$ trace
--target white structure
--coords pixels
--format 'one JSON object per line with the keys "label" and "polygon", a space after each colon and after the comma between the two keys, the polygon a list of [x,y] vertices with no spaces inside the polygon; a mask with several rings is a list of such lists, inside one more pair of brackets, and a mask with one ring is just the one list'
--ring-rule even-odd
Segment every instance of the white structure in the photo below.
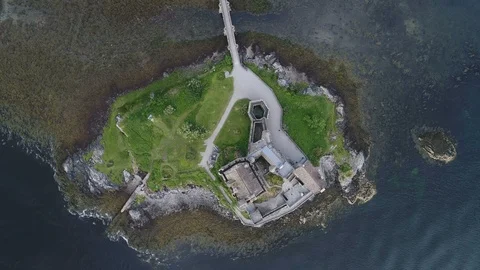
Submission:
{"label": "white structure", "polygon": [[219,7],[219,12],[222,14],[225,27],[224,30],[224,35],[227,36],[229,50],[232,57],[232,61],[234,66],[238,66],[241,65],[240,60],[240,58],[238,52],[238,44],[236,43],[235,36],[235,29],[232,23],[231,19],[230,10],[231,12],[230,3],[226,0],[220,0]]}

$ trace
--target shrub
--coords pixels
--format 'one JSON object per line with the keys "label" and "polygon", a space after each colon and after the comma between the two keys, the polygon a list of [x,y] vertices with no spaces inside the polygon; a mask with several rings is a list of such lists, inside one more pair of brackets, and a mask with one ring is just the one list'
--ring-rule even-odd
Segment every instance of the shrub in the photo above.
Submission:
{"label": "shrub", "polygon": [[324,133],[326,126],[326,120],[319,117],[320,116],[315,115],[313,116],[309,115],[304,117],[304,120],[307,124],[309,128],[313,130],[315,134],[320,135],[321,135]]}
{"label": "shrub", "polygon": [[204,91],[205,85],[198,79],[197,78],[193,78],[187,82],[187,88],[196,99],[200,99]]}
{"label": "shrub", "polygon": [[350,165],[351,164],[346,163],[341,164],[339,167],[339,169],[342,173],[346,173],[352,170],[352,169]]}
{"label": "shrub", "polygon": [[303,90],[304,90],[309,86],[308,83],[302,82],[303,83],[299,83],[291,84],[288,88],[288,90],[298,94],[301,94]]}
{"label": "shrub", "polygon": [[216,79],[220,81],[225,80],[225,73],[220,73],[222,72],[218,73],[217,72]]}
{"label": "shrub", "polygon": [[206,129],[202,126],[201,126],[194,122],[186,121],[181,127],[178,132],[183,138],[191,142],[196,140],[199,139],[203,138],[206,132]]}
{"label": "shrub", "polygon": [[175,108],[173,106],[169,105],[164,109],[163,113],[166,115],[171,115],[175,112]]}

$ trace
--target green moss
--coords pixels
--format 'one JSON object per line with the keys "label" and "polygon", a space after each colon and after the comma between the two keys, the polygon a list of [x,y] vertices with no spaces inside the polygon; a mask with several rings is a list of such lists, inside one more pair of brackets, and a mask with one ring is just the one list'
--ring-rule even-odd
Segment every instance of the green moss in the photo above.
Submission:
{"label": "green moss", "polygon": [[247,113],[249,100],[245,99],[236,102],[221,131],[215,140],[215,144],[220,150],[220,155],[216,166],[219,168],[237,157],[246,156],[248,151],[248,143],[251,123]]}
{"label": "green moss", "polygon": [[319,159],[322,155],[333,153],[337,161],[345,160],[348,155],[348,151],[344,148],[344,140],[335,124],[336,120],[336,114],[335,105],[326,98],[322,96],[309,96],[300,94],[299,91],[292,91],[279,85],[277,81],[277,75],[271,70],[265,69],[261,69],[254,65],[248,63],[248,67],[267,83],[274,92],[283,108],[283,121],[285,130],[304,152],[307,157],[314,165],[318,165]]}
{"label": "green moss", "polygon": [[339,170],[344,173],[346,173],[352,170],[351,166],[349,165],[351,164],[345,163],[344,163],[339,166]]}
{"label": "green moss", "polygon": [[83,155],[83,159],[88,162],[93,156],[93,151],[89,151]]}
{"label": "green moss", "polygon": [[[107,174],[115,183],[121,183],[123,170],[131,170],[135,166],[146,172],[152,172],[147,184],[151,190],[155,191],[165,188],[176,188],[191,185],[201,186],[212,190],[220,200],[226,203],[220,190],[222,182],[217,179],[213,181],[198,165],[200,161],[200,152],[205,150],[203,140],[208,137],[215,127],[224,111],[233,92],[233,79],[229,78],[219,79],[218,74],[228,71],[231,67],[227,58],[202,74],[187,74],[180,72],[176,72],[164,79],[153,83],[144,88],[119,97],[112,106],[108,123],[104,129],[101,143],[105,149],[103,158],[105,162],[97,165],[97,169]],[[121,117],[121,121],[117,123],[117,116]]]}

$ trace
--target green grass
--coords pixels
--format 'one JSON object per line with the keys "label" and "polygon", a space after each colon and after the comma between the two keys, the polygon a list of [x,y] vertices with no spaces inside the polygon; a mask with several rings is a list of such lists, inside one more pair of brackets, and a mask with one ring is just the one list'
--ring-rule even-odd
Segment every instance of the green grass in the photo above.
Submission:
{"label": "green grass", "polygon": [[93,156],[93,151],[89,151],[83,155],[83,159],[88,162]]}
{"label": "green grass", "polygon": [[250,120],[247,113],[249,101],[250,100],[244,99],[236,102],[228,118],[216,139],[215,144],[220,150],[220,155],[216,167],[219,168],[238,157],[245,156],[248,154],[248,145],[251,121]]}
{"label": "green grass", "polygon": [[[348,156],[348,152],[344,147],[344,140],[335,124],[336,116],[335,105],[326,98],[322,96],[310,96],[299,94],[298,89],[305,85],[293,85],[288,89],[280,86],[277,81],[277,75],[271,70],[265,69],[261,69],[254,65],[248,63],[248,67],[269,85],[273,90],[283,108],[283,121],[286,131],[289,135],[297,144],[307,157],[314,165],[318,165],[319,158],[326,154],[333,153],[338,163],[342,163]],[[335,140],[330,139],[335,135]]]}
{"label": "green grass", "polygon": [[[212,181],[202,168],[198,166],[201,158],[200,153],[205,148],[203,141],[208,138],[220,119],[233,92],[233,79],[223,77],[224,72],[231,69],[231,60],[227,58],[202,74],[188,74],[177,72],[162,80],[156,81],[144,88],[119,97],[112,106],[109,120],[103,132],[102,143],[105,149],[103,164],[98,164],[97,169],[107,174],[111,180],[117,183],[121,183],[123,178],[122,174],[123,170],[133,171],[134,167],[146,172],[152,172],[147,184],[151,190],[156,191],[165,187],[170,188],[184,187],[188,185],[204,186],[214,192],[221,201],[226,202],[219,188],[223,183],[219,180]],[[119,124],[125,135],[116,126],[116,119],[118,115],[123,119]]]}
{"label": "green grass", "polygon": [[144,201],[145,203],[146,197],[145,195],[137,195],[135,198],[134,203],[135,201],[135,204],[139,205],[143,203]]}
{"label": "green grass", "polygon": [[345,127],[346,131],[345,136],[348,136],[350,146],[354,149],[369,153],[370,137],[362,124],[362,114],[360,108],[358,94],[363,85],[362,81],[354,75],[353,67],[350,63],[338,58],[323,58],[316,54],[313,50],[306,48],[299,44],[286,39],[278,38],[273,36],[255,32],[246,32],[238,35],[237,40],[240,46],[249,46],[253,44],[258,47],[265,53],[275,52],[281,62],[295,67],[299,70],[308,74],[309,78],[317,83],[336,90],[336,94],[341,98],[345,105],[345,112],[348,120]]}
{"label": "green grass", "polygon": [[339,167],[339,169],[342,173],[346,173],[352,170],[352,169],[350,165],[351,164],[346,163],[341,164]]}

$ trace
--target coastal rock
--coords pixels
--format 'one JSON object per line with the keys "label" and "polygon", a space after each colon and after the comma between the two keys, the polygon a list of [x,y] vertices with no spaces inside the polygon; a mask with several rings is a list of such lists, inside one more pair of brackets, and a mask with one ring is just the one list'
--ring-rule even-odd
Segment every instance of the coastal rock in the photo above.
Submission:
{"label": "coastal rock", "polygon": [[286,77],[285,75],[285,71],[284,69],[279,62],[274,62],[272,66],[273,68],[276,72],[277,73],[279,73],[279,77],[281,73],[283,75],[280,77]]}
{"label": "coastal rock", "polygon": [[286,87],[290,84],[284,79],[279,79],[277,82],[280,86],[285,87]]}
{"label": "coastal rock", "polygon": [[362,171],[365,162],[365,158],[363,152],[359,152],[358,154],[352,151],[351,154],[353,158],[352,159],[350,163],[351,163],[351,166],[354,171],[354,175],[355,174],[360,171]]}
{"label": "coastal rock", "polygon": [[135,209],[133,210],[129,210],[128,212],[130,219],[134,222],[135,226],[140,227],[145,225],[149,220],[148,218],[143,211],[144,210],[139,210]]}
{"label": "coastal rock", "polygon": [[344,118],[345,115],[344,108],[343,104],[341,104],[337,106],[336,109],[336,110],[338,114],[341,118]]}
{"label": "coastal rock", "polygon": [[127,184],[133,179],[133,176],[126,170],[123,171],[124,182]]}
{"label": "coastal rock", "polygon": [[328,155],[320,158],[320,162],[319,170],[320,176],[324,179],[325,179],[328,184],[329,185],[333,184],[337,179],[338,175],[338,173],[336,169],[337,164],[336,166],[335,160],[333,155]]}
{"label": "coastal rock", "polygon": [[255,54],[253,50],[252,46],[250,46],[246,48],[246,52],[245,57],[248,59],[253,59],[255,56]]}
{"label": "coastal rock", "polygon": [[[332,102],[334,103],[338,103],[339,102],[339,98],[331,93],[331,92],[328,88],[321,86],[313,86],[310,91],[309,94],[313,96],[324,96]],[[342,105],[343,107],[343,104]]]}
{"label": "coastal rock", "polygon": [[355,192],[355,193],[348,197],[347,196],[347,201],[351,204],[360,203],[358,204],[363,204],[371,200],[376,194],[377,193],[375,185],[370,181],[362,174],[363,175],[360,175],[358,180],[357,183],[358,186]]}
{"label": "coastal rock", "polygon": [[98,193],[99,189],[103,191],[108,190],[115,189],[106,175],[90,167],[84,168],[87,172],[87,176],[88,186],[90,190],[90,192],[94,193]]}
{"label": "coastal rock", "polygon": [[414,142],[416,147],[419,151],[422,156],[431,160],[444,164],[448,163],[452,161],[456,158],[457,153],[455,145],[452,138],[446,134],[446,132],[439,128],[434,128],[422,127],[424,128],[416,129],[412,130],[412,134]]}
{"label": "coastal rock", "polygon": [[[98,171],[87,161],[83,157],[83,153],[77,153],[68,158],[64,163],[63,168],[69,179],[78,183],[81,185],[91,193],[94,194],[99,195],[107,191],[118,190],[119,187],[112,183],[108,177],[104,174]],[[100,144],[98,139],[97,141],[93,143],[87,151],[92,151],[93,153],[92,160],[101,159],[101,155],[103,155],[103,149]]]}
{"label": "coastal rock", "polygon": [[99,164],[103,163],[103,161],[102,157],[104,153],[104,151],[103,147],[99,144],[95,147],[93,148],[92,153],[91,162],[92,160],[93,164]]}
{"label": "coastal rock", "polygon": [[269,53],[271,54],[267,54],[264,59],[265,59],[266,63],[269,65],[273,65],[275,63],[276,59],[276,57],[274,53]]}
{"label": "coastal rock", "polygon": [[355,175],[350,176],[340,175],[338,179],[343,192],[346,194],[352,193],[352,183],[354,176]]}
{"label": "coastal rock", "polygon": [[231,214],[225,209],[221,207],[215,195],[211,192],[203,188],[193,186],[189,188],[183,188],[166,190],[153,193],[146,194],[146,199],[144,203],[135,206],[129,211],[129,215],[134,227],[143,226],[146,222],[145,220],[155,219],[155,218],[166,215],[185,210],[193,210],[201,208],[205,208],[213,210],[222,215],[227,217],[231,217]]}

